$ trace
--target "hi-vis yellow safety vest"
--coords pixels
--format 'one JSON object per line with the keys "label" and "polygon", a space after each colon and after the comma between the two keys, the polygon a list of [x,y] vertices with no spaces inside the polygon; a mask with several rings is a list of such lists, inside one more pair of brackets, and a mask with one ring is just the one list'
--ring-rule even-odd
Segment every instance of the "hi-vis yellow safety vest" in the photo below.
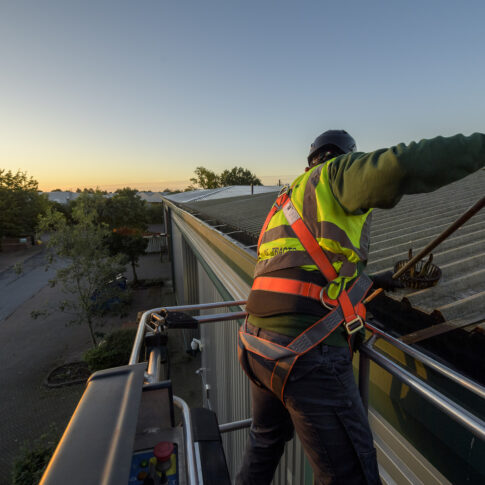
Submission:
{"label": "hi-vis yellow safety vest", "polygon": [[[367,261],[369,244],[369,237],[372,208],[361,214],[353,215],[346,212],[334,197],[328,181],[328,170],[335,158],[324,164],[317,165],[296,179],[291,186],[291,201],[310,231],[326,254],[339,276],[327,288],[328,297],[335,299],[347,283],[358,275],[357,263]],[[300,267],[308,271],[319,270],[290,227],[283,211],[276,211],[261,237],[254,277],[258,277],[273,271],[295,267]]]}

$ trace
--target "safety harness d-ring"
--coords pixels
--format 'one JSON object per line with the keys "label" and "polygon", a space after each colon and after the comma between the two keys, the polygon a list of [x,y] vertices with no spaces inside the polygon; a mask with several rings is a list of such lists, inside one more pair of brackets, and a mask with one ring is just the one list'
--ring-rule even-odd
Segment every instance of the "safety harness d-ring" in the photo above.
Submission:
{"label": "safety harness d-ring", "polygon": [[337,300],[335,305],[331,305],[330,303],[325,301],[325,295],[327,287],[323,287],[320,292],[319,298],[322,305],[323,306],[327,309],[331,311],[338,305],[338,303]]}

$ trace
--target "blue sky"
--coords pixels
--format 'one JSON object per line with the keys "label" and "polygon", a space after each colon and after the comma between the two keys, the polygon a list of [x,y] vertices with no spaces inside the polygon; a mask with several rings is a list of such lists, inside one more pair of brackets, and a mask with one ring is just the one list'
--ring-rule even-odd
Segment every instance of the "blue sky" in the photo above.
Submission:
{"label": "blue sky", "polygon": [[0,134],[0,168],[21,169],[34,176],[45,190],[58,188],[129,186],[155,190],[188,185],[195,168],[201,165],[218,172],[236,165],[251,169],[268,184],[289,180],[302,171],[311,140],[328,128],[345,128],[357,139],[358,149],[365,151],[432,136],[484,131],[485,29],[485,2],[473,1],[337,1],[168,1],[164,0],[116,1],[14,1],[0,0]]}

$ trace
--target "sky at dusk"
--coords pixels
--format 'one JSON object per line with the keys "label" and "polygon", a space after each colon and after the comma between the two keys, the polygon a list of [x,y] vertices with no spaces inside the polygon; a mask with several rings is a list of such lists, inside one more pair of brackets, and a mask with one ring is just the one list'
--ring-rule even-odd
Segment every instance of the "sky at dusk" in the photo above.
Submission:
{"label": "sky at dusk", "polygon": [[485,1],[324,1],[105,0],[0,0],[0,168],[26,171],[37,180],[42,190],[98,187],[111,190],[128,185],[144,191],[186,187],[197,165],[219,172],[238,165],[249,169],[269,185],[290,181],[303,170],[311,141],[327,128],[345,129],[353,135],[361,152],[435,136],[485,131]]}

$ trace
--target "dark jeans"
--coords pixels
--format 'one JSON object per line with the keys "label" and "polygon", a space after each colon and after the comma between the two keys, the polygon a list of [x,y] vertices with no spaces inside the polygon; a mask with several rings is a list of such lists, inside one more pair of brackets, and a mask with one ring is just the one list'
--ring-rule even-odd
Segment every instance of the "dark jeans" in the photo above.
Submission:
{"label": "dark jeans", "polygon": [[[321,344],[299,358],[290,375],[284,393],[284,404],[268,389],[274,363],[250,352],[246,352],[249,373],[254,375],[255,381],[251,381],[253,423],[251,427],[241,469],[236,479],[236,485],[265,485],[270,483],[284,450],[285,442],[291,439],[295,428],[314,472],[315,484],[340,484],[344,485],[363,484],[371,485],[380,484],[373,439],[363,405],[354,380],[350,352],[347,347],[338,347]],[[248,323],[247,328],[249,332],[282,345],[287,345],[292,338],[254,327]]]}

